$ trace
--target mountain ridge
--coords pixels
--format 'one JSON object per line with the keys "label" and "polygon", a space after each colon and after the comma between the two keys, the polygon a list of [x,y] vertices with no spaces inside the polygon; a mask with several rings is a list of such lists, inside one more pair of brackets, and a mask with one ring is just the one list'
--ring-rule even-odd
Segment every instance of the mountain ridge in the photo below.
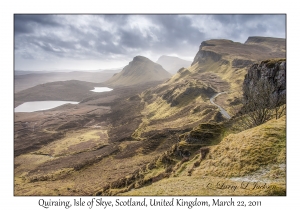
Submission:
{"label": "mountain ridge", "polygon": [[261,61],[272,57],[272,58],[276,57],[278,58],[285,57],[285,45],[286,41],[282,38],[260,37],[249,37],[245,43],[235,42],[231,40],[221,39],[213,39],[202,42],[192,64],[193,65],[198,62],[202,62],[206,59],[211,58],[215,61],[219,61],[221,58],[227,60],[234,56],[237,58],[241,58],[249,60],[254,60]]}

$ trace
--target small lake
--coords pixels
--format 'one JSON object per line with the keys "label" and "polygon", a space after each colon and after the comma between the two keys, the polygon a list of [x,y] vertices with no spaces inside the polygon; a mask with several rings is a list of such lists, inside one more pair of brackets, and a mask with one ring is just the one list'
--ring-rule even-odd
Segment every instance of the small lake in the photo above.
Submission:
{"label": "small lake", "polygon": [[60,106],[64,104],[70,103],[71,104],[77,104],[80,102],[68,101],[33,101],[31,102],[26,102],[22,104],[15,108],[15,112],[32,112],[46,110],[54,108]]}
{"label": "small lake", "polygon": [[90,90],[90,91],[97,92],[107,92],[113,90],[113,89],[106,87],[94,87],[94,90]]}

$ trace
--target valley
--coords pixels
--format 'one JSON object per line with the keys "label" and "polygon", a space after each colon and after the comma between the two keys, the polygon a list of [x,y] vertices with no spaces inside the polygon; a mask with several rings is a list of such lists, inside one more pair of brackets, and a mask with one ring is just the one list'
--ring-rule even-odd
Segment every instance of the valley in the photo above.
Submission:
{"label": "valley", "polygon": [[222,93],[218,93],[214,95],[214,96],[210,98],[210,102],[216,106],[220,109],[220,113],[227,119],[230,119],[231,118],[229,114],[228,114],[226,110],[225,110],[220,106],[214,102],[216,98],[217,97],[222,94],[227,94],[227,92],[220,92]]}
{"label": "valley", "polygon": [[[245,128],[241,126],[246,115],[241,114],[244,80],[251,66],[260,64],[269,71],[275,71],[276,81],[279,73],[272,69],[275,62],[285,73],[285,39],[265,37],[250,37],[244,44],[226,40],[208,40],[201,43],[199,50],[190,66],[180,68],[173,76],[160,65],[142,56],[137,56],[120,72],[103,82],[93,82],[81,80],[53,81],[40,84],[14,93],[14,107],[30,101],[59,100],[80,102],[76,104],[65,104],[52,109],[28,113],[22,112],[14,112],[14,195],[54,196],[61,195],[77,196],[108,195],[133,195],[137,196],[158,195],[286,195],[286,124],[285,113],[258,126]],[[216,184],[220,182],[240,186],[246,180],[250,180],[250,187],[256,180],[264,180],[273,188],[246,190],[240,187],[235,190],[217,188]],[[91,91],[96,87],[107,87],[110,91],[103,92]]]}

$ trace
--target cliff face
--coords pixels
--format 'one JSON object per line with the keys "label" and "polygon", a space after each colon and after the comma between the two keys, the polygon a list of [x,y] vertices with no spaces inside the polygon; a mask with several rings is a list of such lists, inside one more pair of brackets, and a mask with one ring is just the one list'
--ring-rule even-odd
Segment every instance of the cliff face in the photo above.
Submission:
{"label": "cliff face", "polygon": [[192,64],[193,65],[198,62],[199,63],[204,62],[207,58],[211,58],[212,60],[216,62],[220,60],[222,56],[219,54],[209,49],[205,50],[204,47],[208,46],[213,47],[215,46],[215,44],[208,41],[203,41],[205,42],[202,42],[199,48],[199,50],[196,55]]}
{"label": "cliff face", "polygon": [[248,72],[245,76],[245,79],[243,84],[243,88],[249,88],[254,89],[255,87],[258,83],[260,81],[265,82],[263,83],[269,82],[273,90],[279,95],[285,95],[286,93],[286,60],[284,59],[276,59],[274,60],[269,60],[263,61],[259,64],[255,64],[250,68]]}

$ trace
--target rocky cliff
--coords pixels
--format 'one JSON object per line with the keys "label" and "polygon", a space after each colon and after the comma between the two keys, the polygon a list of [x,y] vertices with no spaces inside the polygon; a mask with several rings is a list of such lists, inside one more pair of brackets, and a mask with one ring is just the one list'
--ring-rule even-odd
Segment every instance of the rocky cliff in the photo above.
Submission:
{"label": "rocky cliff", "polygon": [[253,89],[257,88],[257,87],[260,82],[266,84],[268,83],[274,95],[282,95],[282,96],[286,95],[286,59],[274,59],[270,60],[267,60],[263,61],[259,64],[255,64],[249,69],[247,74],[245,75],[245,79],[243,85],[243,89]]}
{"label": "rocky cliff", "polygon": [[193,62],[192,65],[193,65],[198,62],[199,63],[203,62],[207,59],[210,58],[216,62],[220,60],[222,56],[219,54],[210,49],[211,48],[205,49],[204,47],[208,46],[212,47],[217,46],[211,41],[205,41],[203,42],[202,42],[199,48],[199,50],[195,57]]}

